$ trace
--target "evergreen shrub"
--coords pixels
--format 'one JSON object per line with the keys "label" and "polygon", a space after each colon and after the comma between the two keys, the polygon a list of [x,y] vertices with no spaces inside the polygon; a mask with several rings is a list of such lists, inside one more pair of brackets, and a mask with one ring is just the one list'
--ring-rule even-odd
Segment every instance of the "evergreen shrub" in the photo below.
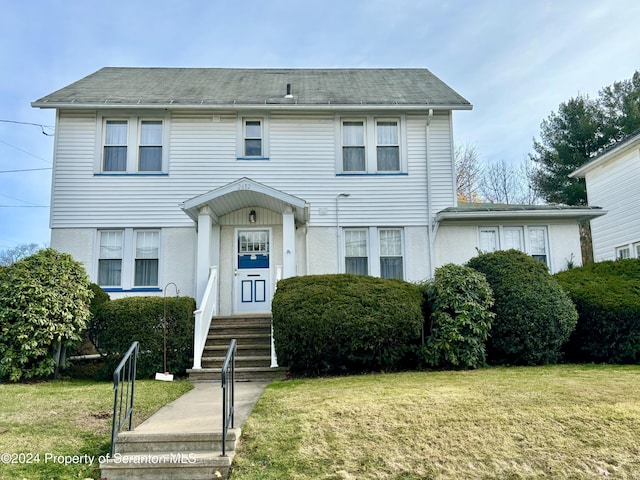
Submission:
{"label": "evergreen shrub", "polygon": [[0,379],[17,380],[48,377],[56,371],[55,350],[59,353],[79,342],[89,317],[89,306],[92,296],[87,275],[82,265],[70,256],[52,249],[43,249],[32,255],[0,269]]}
{"label": "evergreen shrub", "polygon": [[134,341],[140,342],[140,355],[137,362],[137,378],[153,378],[156,372],[163,372],[163,320],[166,306],[167,342],[167,370],[175,375],[184,375],[187,368],[191,367],[193,356],[193,313],[195,309],[195,299],[188,297],[172,297],[142,296],[140,297],[128,297],[104,302],[97,311],[90,328],[90,336],[95,339],[99,351],[106,356],[105,377],[109,378],[118,364],[122,356]]}
{"label": "evergreen shrub", "polygon": [[584,362],[626,363],[640,363],[640,259],[621,260],[593,263],[556,274],[555,277],[569,294],[576,306],[579,316],[577,326],[566,348],[568,360]]}
{"label": "evergreen shrub", "polygon": [[397,369],[405,367],[409,357],[416,361],[415,350],[420,345],[422,326],[421,302],[423,297],[418,286],[406,282],[360,275],[340,274],[291,277],[280,281],[272,303],[275,346],[279,364],[289,367],[293,373],[313,375],[328,373],[351,373]]}
{"label": "evergreen shrub", "polygon": [[427,365],[440,368],[477,368],[485,365],[486,361],[485,343],[495,315],[491,310],[493,303],[493,294],[491,288],[482,274],[468,267],[451,264],[447,264],[435,270],[435,275],[433,280],[425,284],[425,320],[426,324],[424,357]]}
{"label": "evergreen shrub", "polygon": [[577,321],[577,312],[570,298],[548,271],[546,265],[518,250],[509,250],[481,254],[467,262],[468,266],[484,274],[494,293],[494,311],[496,315],[491,328],[487,346],[488,362],[494,364],[534,365],[557,363],[561,359],[563,346],[574,329]]}

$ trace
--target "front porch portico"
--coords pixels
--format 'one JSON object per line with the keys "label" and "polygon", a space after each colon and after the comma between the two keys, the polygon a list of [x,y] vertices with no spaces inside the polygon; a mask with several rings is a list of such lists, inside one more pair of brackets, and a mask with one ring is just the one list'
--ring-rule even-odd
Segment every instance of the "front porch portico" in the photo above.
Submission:
{"label": "front porch portico", "polygon": [[[220,313],[225,315],[237,313],[234,301],[228,301],[227,296],[241,296],[243,287],[234,285],[243,272],[242,268],[261,268],[252,277],[263,274],[268,285],[263,314],[270,312],[270,300],[277,277],[285,278],[296,275],[296,227],[308,223],[309,205],[301,199],[245,177],[188,200],[181,205],[184,212],[196,223],[197,234],[196,285],[197,301],[199,308],[204,297],[212,266],[217,268],[218,277],[215,289],[226,297],[217,301],[224,309]],[[249,280],[244,280],[242,285],[249,284]]]}

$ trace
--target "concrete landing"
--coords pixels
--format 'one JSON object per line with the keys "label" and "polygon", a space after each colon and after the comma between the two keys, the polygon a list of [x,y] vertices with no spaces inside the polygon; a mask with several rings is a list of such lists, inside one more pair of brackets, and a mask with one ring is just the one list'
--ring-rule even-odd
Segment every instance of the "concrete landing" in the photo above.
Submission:
{"label": "concrete landing", "polygon": [[[222,431],[222,389],[219,382],[196,382],[193,389],[172,402],[163,407],[133,430],[137,433],[142,434],[171,433],[191,433],[218,432]],[[235,415],[234,428],[241,428],[259,398],[269,382],[235,382]]]}

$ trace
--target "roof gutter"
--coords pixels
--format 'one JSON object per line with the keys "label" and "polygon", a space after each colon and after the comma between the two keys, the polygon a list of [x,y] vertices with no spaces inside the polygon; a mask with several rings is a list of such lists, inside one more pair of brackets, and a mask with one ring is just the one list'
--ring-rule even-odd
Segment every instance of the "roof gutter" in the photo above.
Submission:
{"label": "roof gutter", "polygon": [[53,109],[85,109],[92,110],[109,108],[114,109],[154,109],[177,110],[191,109],[200,110],[290,110],[334,111],[337,109],[351,111],[373,110],[377,111],[384,110],[422,111],[435,110],[472,110],[473,106],[469,104],[448,105],[383,104],[308,104],[288,103],[284,104],[274,103],[246,104],[183,104],[179,103],[157,104],[117,103],[110,103],[106,101],[102,103],[47,102],[40,102],[36,101],[31,103],[32,108]]}
{"label": "roof gutter", "polygon": [[640,135],[627,142],[622,142],[618,145],[613,146],[609,151],[606,151],[582,166],[568,175],[571,178],[583,178],[589,172],[618,156],[621,155],[627,151],[637,147],[640,145]]}
{"label": "roof gutter", "polygon": [[435,222],[463,220],[492,220],[505,219],[505,220],[526,218],[527,219],[569,219],[574,218],[578,220],[583,220],[595,218],[605,215],[607,211],[597,207],[593,208],[578,209],[541,210],[491,211],[442,211],[437,214]]}

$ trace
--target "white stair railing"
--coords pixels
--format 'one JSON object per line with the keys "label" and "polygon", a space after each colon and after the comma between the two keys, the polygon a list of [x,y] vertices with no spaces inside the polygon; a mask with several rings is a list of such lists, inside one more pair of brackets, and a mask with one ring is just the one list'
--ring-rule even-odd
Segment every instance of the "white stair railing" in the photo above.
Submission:
{"label": "white stair railing", "polygon": [[212,319],[217,314],[218,296],[218,283],[217,279],[218,273],[218,267],[211,265],[207,285],[199,309],[194,312],[194,358],[193,369],[202,369],[201,363],[205,345]]}
{"label": "white stair railing", "polygon": [[[271,315],[271,363],[270,368],[277,368],[278,366],[276,351],[275,350],[273,322],[273,315]],[[276,281],[274,289],[274,293],[277,289],[277,285],[278,281],[282,279],[282,270],[283,270],[281,265],[276,265]]]}

